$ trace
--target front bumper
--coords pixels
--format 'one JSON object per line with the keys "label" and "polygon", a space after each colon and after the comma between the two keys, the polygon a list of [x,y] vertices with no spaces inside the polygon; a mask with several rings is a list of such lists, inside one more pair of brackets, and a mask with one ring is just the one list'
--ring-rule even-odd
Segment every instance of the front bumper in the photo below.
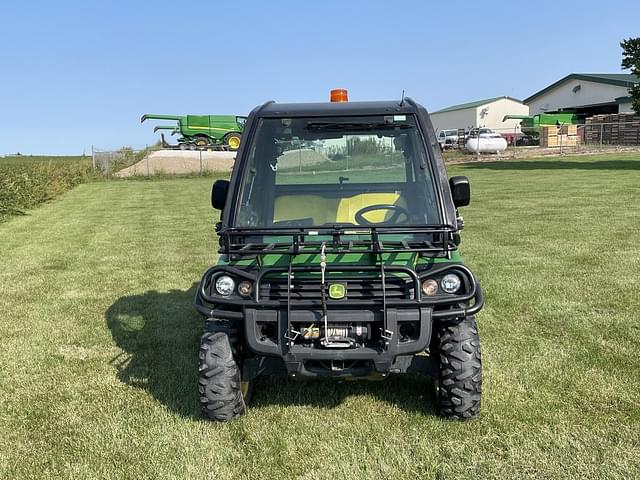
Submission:
{"label": "front bumper", "polygon": [[[295,299],[274,300],[261,298],[261,282],[270,275],[287,272],[292,279],[294,273],[318,269],[314,266],[264,268],[256,274],[229,266],[213,266],[204,275],[196,293],[195,306],[200,313],[209,318],[229,319],[243,323],[246,347],[257,356],[280,357],[291,375],[315,376],[321,374],[310,366],[324,362],[352,362],[364,367],[346,372],[339,370],[321,373],[330,376],[364,376],[373,372],[379,374],[404,373],[416,368],[421,357],[413,357],[426,350],[430,344],[433,319],[454,319],[476,314],[483,306],[482,291],[472,272],[462,264],[448,264],[418,273],[407,267],[386,266],[385,272],[405,275],[412,286],[412,298],[388,298],[383,294],[381,298],[327,301],[327,317],[329,322],[338,324],[350,322],[380,325],[385,335],[384,344],[345,349],[333,349],[297,344],[292,337],[292,325],[320,323],[322,315],[322,301],[317,298]],[[446,295],[427,297],[421,294],[421,281],[444,272],[455,271],[465,279],[465,293],[460,295]],[[240,280],[245,279],[254,282],[253,298],[225,298],[212,294],[211,287],[220,274],[228,274]],[[398,334],[402,324],[419,324],[418,334],[408,339]],[[380,271],[380,266],[340,267],[340,271]],[[263,330],[266,325],[275,335],[265,335]]]}
{"label": "front bumper", "polygon": [[[416,309],[400,309],[390,308],[386,310],[386,330],[391,333],[383,346],[375,347],[363,347],[348,349],[333,349],[319,348],[296,344],[290,340],[287,328],[288,324],[300,322],[318,323],[322,312],[307,310],[290,312],[288,323],[286,310],[261,310],[253,308],[244,309],[244,328],[247,344],[250,350],[259,355],[275,356],[283,359],[289,373],[307,374],[309,362],[343,362],[368,361],[375,372],[388,373],[392,371],[393,364],[398,356],[415,354],[426,349],[431,338],[431,309],[423,307]],[[375,310],[331,310],[327,317],[331,323],[341,323],[352,322],[373,323],[377,313],[383,313]],[[402,341],[397,332],[402,321],[416,321],[420,323],[420,334],[415,340]],[[261,334],[260,329],[266,322],[273,322],[277,335],[274,340]]]}

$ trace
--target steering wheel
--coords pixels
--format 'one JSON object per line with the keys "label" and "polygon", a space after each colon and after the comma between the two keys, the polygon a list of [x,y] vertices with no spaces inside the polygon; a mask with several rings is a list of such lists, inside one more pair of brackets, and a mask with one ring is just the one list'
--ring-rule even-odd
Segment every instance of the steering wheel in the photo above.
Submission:
{"label": "steering wheel", "polygon": [[[404,208],[400,206],[392,204],[375,204],[362,208],[355,213],[355,220],[360,225],[365,225],[374,226],[386,224],[404,224],[408,223],[410,216],[409,212]],[[367,213],[378,210],[389,211],[393,212],[392,216],[388,219],[381,222],[372,222],[363,217]],[[405,218],[402,222],[398,222],[398,220],[403,214]]]}

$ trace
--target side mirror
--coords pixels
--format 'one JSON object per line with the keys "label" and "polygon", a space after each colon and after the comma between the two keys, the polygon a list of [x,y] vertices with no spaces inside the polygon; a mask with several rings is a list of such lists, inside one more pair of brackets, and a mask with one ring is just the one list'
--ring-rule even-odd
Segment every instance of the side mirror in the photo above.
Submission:
{"label": "side mirror", "polygon": [[469,205],[470,201],[470,186],[468,178],[465,176],[455,176],[450,178],[449,183],[451,191],[453,201],[456,208]]}
{"label": "side mirror", "polygon": [[211,194],[211,204],[214,209],[222,210],[225,206],[227,194],[229,186],[229,181],[225,180],[218,180],[213,183]]}

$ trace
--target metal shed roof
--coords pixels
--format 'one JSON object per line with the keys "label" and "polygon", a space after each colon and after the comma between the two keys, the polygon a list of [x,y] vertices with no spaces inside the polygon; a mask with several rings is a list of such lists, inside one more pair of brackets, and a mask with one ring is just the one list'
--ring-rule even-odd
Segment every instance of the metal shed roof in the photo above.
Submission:
{"label": "metal shed roof", "polygon": [[447,112],[472,108],[478,107],[487,104],[492,103],[498,100],[505,99],[509,99],[515,101],[519,103],[524,103],[520,100],[512,97],[506,96],[500,96],[481,100],[455,105],[433,112],[433,114]]}
{"label": "metal shed roof", "polygon": [[566,76],[545,88],[535,93],[524,100],[525,104],[555,88],[565,82],[573,79],[626,87],[630,87],[640,82],[640,78],[632,74],[624,73],[606,73],[602,74],[598,73],[573,73]]}

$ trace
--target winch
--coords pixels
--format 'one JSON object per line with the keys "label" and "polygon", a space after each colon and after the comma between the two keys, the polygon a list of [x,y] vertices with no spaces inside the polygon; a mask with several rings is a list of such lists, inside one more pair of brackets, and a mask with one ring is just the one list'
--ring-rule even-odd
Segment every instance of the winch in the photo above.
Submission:
{"label": "winch", "polygon": [[321,345],[327,348],[352,348],[358,345],[363,345],[366,340],[371,340],[371,328],[366,324],[357,323],[359,324],[329,324],[328,327],[312,325],[301,330],[302,338],[307,341],[320,340]]}

